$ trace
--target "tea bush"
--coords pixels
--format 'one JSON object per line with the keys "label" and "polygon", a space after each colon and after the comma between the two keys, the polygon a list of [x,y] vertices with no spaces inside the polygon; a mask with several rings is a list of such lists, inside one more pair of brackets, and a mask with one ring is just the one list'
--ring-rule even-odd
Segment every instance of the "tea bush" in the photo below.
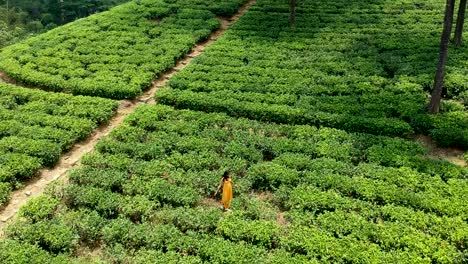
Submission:
{"label": "tea bush", "polygon": [[[306,1],[297,4],[296,17],[294,27],[289,24],[289,8],[287,4],[269,0],[263,0],[255,5],[215,43],[187,67],[172,78],[165,89],[155,95],[158,102],[179,108],[213,112],[224,112],[232,116],[289,124],[303,124],[343,129],[349,132],[360,132],[381,135],[405,137],[415,133],[430,135],[442,146],[468,148],[468,113],[463,105],[452,101],[444,101],[441,106],[444,113],[434,116],[426,115],[429,93],[432,87],[434,63],[438,54],[443,5],[438,1],[427,1],[423,4],[404,1],[383,2],[379,1],[366,2],[337,0],[324,2]],[[447,68],[446,98],[463,99],[468,89],[464,75],[463,63],[466,59],[466,46],[452,52]]]}
{"label": "tea bush", "polygon": [[[156,99],[172,106],[156,105],[138,107],[123,123],[97,144],[95,151],[82,159],[80,166],[69,174],[69,183],[63,190],[32,201],[7,229],[5,244],[39,259],[78,261],[83,252],[98,252],[94,260],[109,263],[152,263],[156,262],[209,263],[466,263],[468,247],[468,169],[433,157],[424,145],[402,138],[415,133],[429,133],[442,144],[455,145],[451,132],[466,130],[466,111],[447,102],[442,114],[432,117],[423,113],[427,99],[429,63],[437,53],[438,25],[442,18],[442,4],[435,1],[418,2],[398,1],[299,1],[297,9],[296,26],[291,29],[288,23],[289,8],[286,2],[259,0],[249,11],[200,57],[173,78]],[[225,170],[231,172],[234,193],[233,212],[222,212],[218,197],[212,196]],[[188,4],[222,14],[232,9],[226,1],[163,0],[164,4],[171,7]],[[465,89],[457,67],[449,65],[448,97],[457,97]],[[161,17],[175,23],[187,17],[212,19],[203,12],[187,12],[181,7],[175,16]],[[11,134],[20,128],[15,119],[0,126],[0,133]],[[0,243],[0,256],[13,263],[17,259],[9,248]],[[465,59],[463,49],[454,53],[452,63]],[[45,155],[39,152],[28,160],[32,167]],[[149,6],[153,0],[140,0],[126,6]],[[16,106],[13,98],[0,99],[5,108]],[[463,133],[456,132],[456,145],[464,147]],[[53,111],[44,104],[35,104],[42,111]],[[17,173],[30,170],[21,167]]]}
{"label": "tea bush", "polygon": [[226,1],[210,1],[206,3],[195,1],[136,0],[113,8],[109,11],[89,16],[3,49],[0,53],[0,69],[6,72],[10,77],[25,83],[53,91],[70,92],[77,95],[90,95],[116,99],[133,98],[151,85],[152,80],[167,69],[174,66],[177,59],[188,53],[196,43],[207,38],[211,32],[219,27],[219,22],[215,19],[216,15],[232,16],[246,0]]}
{"label": "tea bush", "polygon": [[[7,237],[25,247],[34,246],[52,256],[63,256],[72,261],[81,249],[104,248],[98,259],[110,263],[122,261],[148,263],[152,257],[184,263],[217,262],[261,263],[324,262],[407,263],[463,263],[468,241],[467,168],[444,163],[430,157],[426,148],[417,143],[399,138],[351,133],[340,130],[302,125],[281,125],[231,117],[222,113],[207,113],[188,110],[177,110],[168,106],[140,106],[120,126],[99,142],[95,152],[84,157],[81,166],[70,173],[70,182],[63,192],[35,199],[22,209],[19,219],[8,227]],[[225,170],[230,170],[234,188],[233,212],[221,212],[219,200],[213,200],[213,193]]]}
{"label": "tea bush", "polygon": [[111,100],[79,96],[73,96],[59,93],[55,94],[41,91],[22,88],[8,84],[0,83],[0,205],[5,204],[9,199],[10,191],[32,176],[41,168],[53,166],[58,160],[61,153],[71,148],[74,143],[84,139],[99,125],[110,119],[117,107],[117,102]]}

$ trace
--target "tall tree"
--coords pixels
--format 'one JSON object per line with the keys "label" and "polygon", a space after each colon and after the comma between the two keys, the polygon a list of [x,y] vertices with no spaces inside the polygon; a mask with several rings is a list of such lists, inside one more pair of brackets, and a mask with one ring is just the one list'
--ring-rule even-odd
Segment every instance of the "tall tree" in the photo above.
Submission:
{"label": "tall tree", "polygon": [[450,37],[452,29],[454,10],[455,0],[446,0],[446,7],[444,19],[444,24],[443,31],[441,37],[441,41],[439,55],[439,59],[436,71],[433,90],[430,104],[429,105],[429,112],[432,114],[438,113],[440,108],[440,103],[443,89],[445,72],[445,66],[447,61],[448,55],[448,50],[450,42]]}
{"label": "tall tree", "polygon": [[462,36],[464,24],[466,7],[467,7],[467,0],[461,0],[460,3],[458,13],[456,26],[455,33],[454,42],[456,47],[460,47],[462,42]]}
{"label": "tall tree", "polygon": [[290,15],[289,20],[291,27],[293,27],[295,22],[295,14],[296,0],[290,0]]}

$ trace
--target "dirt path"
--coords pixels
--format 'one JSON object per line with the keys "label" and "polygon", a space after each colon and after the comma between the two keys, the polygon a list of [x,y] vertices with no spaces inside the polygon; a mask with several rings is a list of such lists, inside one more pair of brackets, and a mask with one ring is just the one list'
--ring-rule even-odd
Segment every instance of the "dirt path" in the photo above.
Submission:
{"label": "dirt path", "polygon": [[0,71],[0,82],[10,83],[12,84],[16,82],[8,76],[7,75],[7,74],[2,71]]}
{"label": "dirt path", "polygon": [[452,148],[444,148],[438,147],[434,141],[428,136],[424,135],[417,135],[415,138],[416,141],[421,143],[428,148],[428,154],[432,157],[445,160],[450,162],[456,165],[462,166],[468,166],[468,165],[463,157],[464,153],[463,150]]}
{"label": "dirt path", "polygon": [[[241,8],[236,15],[230,18],[219,18],[221,25],[219,29],[213,33],[207,40],[196,45],[189,53],[179,60],[174,68],[168,70],[157,79],[153,81],[151,87],[141,95],[132,100],[125,100],[121,102],[116,113],[109,123],[101,126],[89,136],[87,140],[74,145],[72,149],[63,155],[54,167],[50,169],[43,169],[38,172],[38,176],[26,183],[24,187],[13,192],[10,201],[0,213],[0,236],[3,236],[3,229],[8,221],[13,218],[18,211],[20,207],[27,203],[29,199],[36,197],[43,193],[47,186],[51,183],[59,179],[64,180],[69,170],[79,165],[80,159],[86,154],[91,152],[99,140],[109,134],[113,128],[119,126],[126,117],[135,110],[136,107],[143,104],[155,104],[154,95],[157,90],[165,85],[170,78],[177,72],[184,68],[196,57],[202,54],[205,48],[218,39],[230,25],[236,22],[255,2],[255,0],[251,0]],[[15,81],[0,71],[0,81],[11,82]]]}

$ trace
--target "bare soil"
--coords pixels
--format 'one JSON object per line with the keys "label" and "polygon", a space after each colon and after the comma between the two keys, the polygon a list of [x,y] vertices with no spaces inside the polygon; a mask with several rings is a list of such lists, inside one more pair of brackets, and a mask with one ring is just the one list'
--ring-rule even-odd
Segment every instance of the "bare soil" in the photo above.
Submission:
{"label": "bare soil", "polygon": [[205,197],[199,201],[197,205],[203,207],[209,207],[222,208],[221,200],[220,199],[218,200],[213,198],[209,198]]}
{"label": "bare soil", "polygon": [[[66,176],[68,171],[78,166],[82,157],[93,150],[98,141],[109,134],[113,129],[121,124],[126,117],[136,109],[139,105],[146,104],[152,105],[155,104],[154,96],[158,89],[164,86],[173,75],[187,66],[196,57],[202,54],[205,48],[218,39],[230,25],[236,22],[255,2],[255,0],[251,0],[241,8],[236,15],[228,19],[222,18],[218,18],[221,25],[219,29],[212,33],[208,39],[194,46],[190,53],[186,55],[177,62],[176,66],[166,71],[153,81],[151,87],[141,95],[132,100],[122,100],[113,118],[106,124],[102,125],[97,129],[84,141],[74,145],[69,151],[62,155],[60,159],[54,167],[40,170],[34,178],[30,181],[25,183],[24,187],[13,192],[9,203],[0,211],[0,238],[3,234],[3,230],[5,226],[16,214],[21,206],[25,204],[32,198],[41,195],[49,184],[55,181],[60,180],[66,182]],[[0,71],[0,81],[17,84],[17,82]],[[213,199],[205,199],[207,204],[214,205],[215,201],[219,206],[219,202]]]}
{"label": "bare soil", "polygon": [[7,74],[1,71],[0,72],[0,82],[11,83],[16,83],[16,81],[15,81],[11,78],[7,76]]}
{"label": "bare soil", "polygon": [[436,142],[432,140],[431,136],[423,135],[417,135],[415,138],[416,141],[423,144],[428,150],[430,156],[434,158],[441,159],[448,161],[456,165],[464,167],[468,166],[466,160],[463,158],[464,152],[463,150],[454,148],[444,148],[437,146]]}
{"label": "bare soil", "polygon": [[274,196],[273,193],[272,193],[268,191],[262,191],[264,192],[259,192],[255,193],[255,196],[261,201],[272,201]]}
{"label": "bare soil", "polygon": [[281,226],[283,226],[287,225],[287,222],[285,218],[284,217],[284,212],[279,212],[277,215],[276,220],[277,224]]}

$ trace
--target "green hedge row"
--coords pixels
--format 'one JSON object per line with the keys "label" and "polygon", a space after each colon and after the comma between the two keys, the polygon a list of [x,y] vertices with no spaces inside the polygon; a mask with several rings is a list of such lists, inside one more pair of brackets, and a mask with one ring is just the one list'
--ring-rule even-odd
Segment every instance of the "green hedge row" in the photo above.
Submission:
{"label": "green hedge row", "polygon": [[[292,189],[285,188],[277,193],[278,197],[289,210],[287,218],[292,222],[299,225],[309,225],[316,222],[316,218],[325,217],[332,217],[336,213],[342,217],[345,213],[351,218],[356,217],[360,218],[361,225],[356,225],[356,232],[365,233],[358,227],[364,225],[369,225],[380,224],[379,228],[384,228],[388,225],[393,226],[398,222],[400,228],[404,228],[414,233],[424,233],[448,241],[458,249],[463,250],[466,248],[468,238],[466,231],[468,227],[465,221],[462,217],[448,217],[442,216],[432,213],[427,213],[402,206],[390,205],[378,206],[373,203],[360,200],[350,197],[342,196],[337,192],[333,190],[324,191],[312,186],[301,185]],[[330,228],[339,228],[344,219],[335,225],[331,225]],[[368,231],[375,232],[376,225]],[[410,241],[406,241],[407,246],[413,246]],[[362,234],[369,235],[368,239],[372,239],[370,234]],[[355,231],[348,229],[348,233]],[[394,240],[397,235],[392,235]]]}
{"label": "green hedge row", "polygon": [[43,91],[27,89],[0,83],[0,206],[8,201],[10,191],[20,185],[22,181],[33,176],[40,168],[53,166],[59,158],[62,152],[71,148],[74,143],[85,138],[100,124],[110,119],[117,107],[117,102],[111,100],[61,94],[51,94]]}
{"label": "green hedge row", "polygon": [[226,1],[212,1],[205,3],[194,1],[135,0],[112,9],[71,23],[3,49],[0,53],[0,68],[13,78],[27,84],[53,91],[70,92],[74,94],[96,96],[116,99],[133,98],[151,85],[151,81],[167,69],[174,66],[177,59],[188,53],[197,42],[205,39],[220,25],[214,15],[232,16],[246,0]]}
{"label": "green hedge row", "polygon": [[269,121],[290,124],[306,124],[318,126],[333,127],[346,130],[352,132],[361,132],[380,135],[395,136],[406,136],[412,134],[413,130],[409,124],[396,118],[376,117],[370,117],[348,114],[323,112],[319,111],[302,109],[285,105],[278,103],[246,102],[227,96],[213,96],[212,94],[200,93],[196,93],[189,91],[180,91],[171,89],[167,89],[158,92],[157,96],[158,102],[174,106],[180,109],[186,109],[201,110],[211,112],[224,112],[230,115],[238,117],[245,117],[262,121]]}
{"label": "green hedge row", "polygon": [[[107,137],[98,143],[95,152],[84,157],[81,166],[69,174],[70,185],[33,200],[21,209],[20,217],[7,228],[7,237],[35,254],[35,249],[51,256],[78,261],[82,250],[102,249],[95,260],[113,263],[151,263],[156,256],[162,261],[175,261],[183,263],[228,262],[251,263],[308,263],[327,262],[452,263],[463,262],[468,241],[466,203],[468,169],[431,159],[424,147],[412,141],[368,134],[355,134],[331,128],[320,128],[304,125],[284,125],[231,117],[222,113],[207,113],[156,105],[140,107]],[[222,174],[226,169],[232,173],[234,185],[233,212],[224,213],[220,210],[219,197],[212,196]],[[11,254],[2,248],[0,254]]]}
{"label": "green hedge row", "polygon": [[404,1],[385,2],[377,1],[366,2],[337,0],[325,2],[305,1],[298,3],[294,28],[289,25],[289,8],[286,4],[268,0],[263,0],[255,5],[213,45],[209,47],[203,55],[195,59],[191,65],[176,75],[168,83],[169,88],[157,94],[156,98],[159,102],[180,108],[227,113],[233,116],[290,124],[305,124],[338,128],[353,132],[361,132],[403,137],[416,132],[432,136],[438,144],[444,147],[468,148],[468,113],[463,102],[468,91],[467,79],[464,75],[463,61],[467,59],[466,47],[455,51],[451,56],[448,68],[445,97],[458,100],[443,102],[442,115],[430,116],[426,114],[429,95],[432,87],[434,62],[438,53],[440,22],[443,17],[441,2],[427,1],[423,4]]}

